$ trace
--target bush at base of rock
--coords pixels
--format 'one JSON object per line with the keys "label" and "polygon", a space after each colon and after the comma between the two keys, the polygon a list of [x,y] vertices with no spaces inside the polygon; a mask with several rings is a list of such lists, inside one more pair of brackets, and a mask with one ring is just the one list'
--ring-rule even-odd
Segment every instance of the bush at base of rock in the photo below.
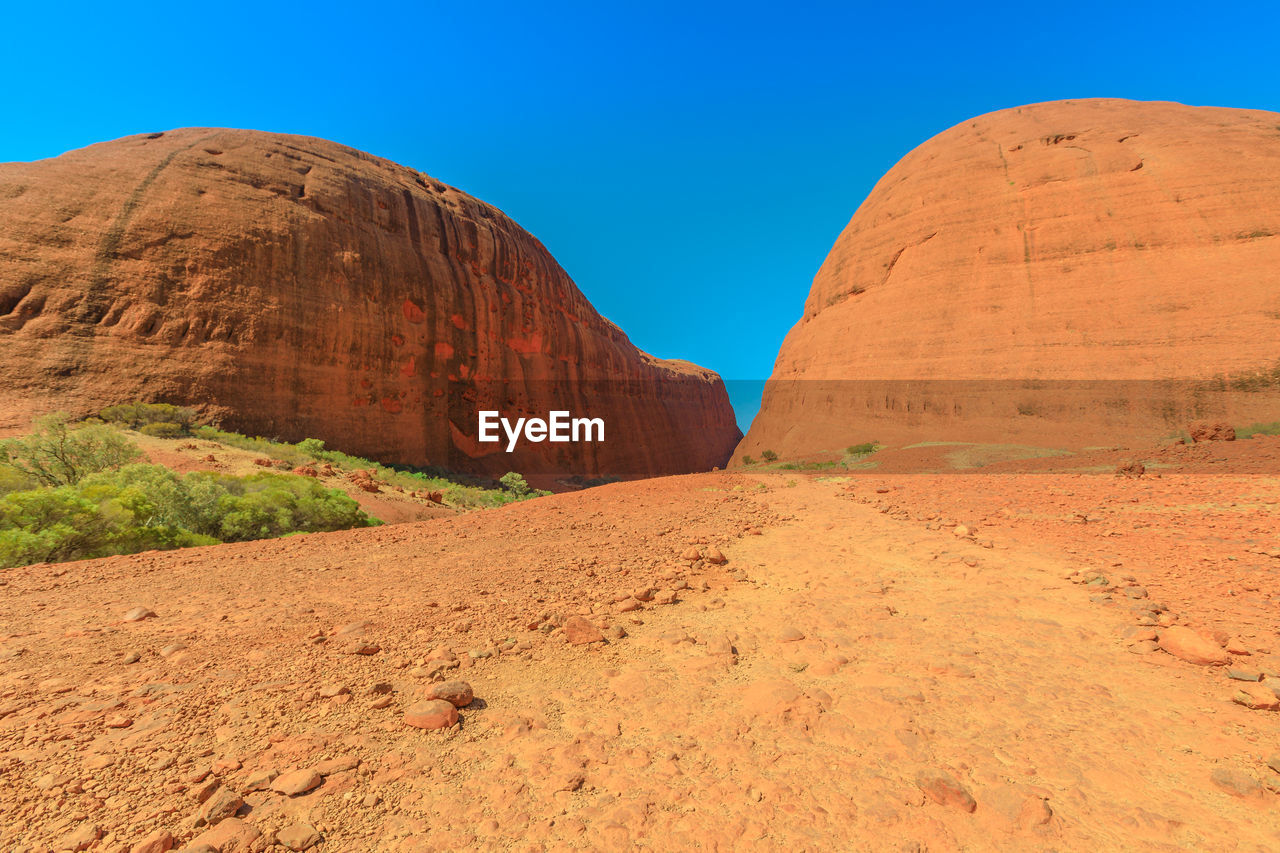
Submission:
{"label": "bush at base of rock", "polygon": [[73,485],[11,492],[0,499],[0,567],[72,560],[226,542],[270,538],[297,532],[318,532],[369,526],[377,522],[364,513],[353,499],[310,478],[266,472],[240,477],[202,471],[181,475],[161,466],[141,464],[88,476]]}

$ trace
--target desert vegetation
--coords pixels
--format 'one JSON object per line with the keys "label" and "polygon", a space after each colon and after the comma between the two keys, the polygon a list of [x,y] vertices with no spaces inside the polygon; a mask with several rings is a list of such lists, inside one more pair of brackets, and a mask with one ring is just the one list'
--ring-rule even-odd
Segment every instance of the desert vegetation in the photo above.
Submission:
{"label": "desert vegetation", "polygon": [[342,470],[365,472],[371,481],[393,487],[439,493],[441,501],[463,508],[492,507],[549,494],[531,487],[522,475],[511,471],[494,485],[460,483],[429,471],[395,468],[326,448],[322,440],[310,438],[294,444],[244,435],[197,423],[193,409],[165,404],[133,403],[110,407],[79,423],[60,413],[38,420],[30,434],[0,442],[0,569],[40,562],[54,562],[379,525],[352,497],[311,477],[269,470],[241,476],[213,471],[178,472],[148,462],[132,433],[158,439],[201,439],[261,454],[269,468],[287,469],[323,464]]}
{"label": "desert vegetation", "polygon": [[[73,424],[62,414],[41,419],[30,435],[0,443],[0,567],[71,560],[296,534],[377,525],[351,498],[312,479],[289,474],[261,473],[240,477],[211,472],[194,472],[182,475],[162,466],[140,463],[142,452],[126,434],[104,423]],[[168,421],[135,422],[141,428]]]}

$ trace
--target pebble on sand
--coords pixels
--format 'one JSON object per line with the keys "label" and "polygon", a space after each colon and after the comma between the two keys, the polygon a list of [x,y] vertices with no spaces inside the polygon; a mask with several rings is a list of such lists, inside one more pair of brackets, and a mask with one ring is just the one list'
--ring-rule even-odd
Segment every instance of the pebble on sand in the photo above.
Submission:
{"label": "pebble on sand", "polygon": [[278,776],[271,782],[271,789],[276,792],[288,796],[296,796],[312,790],[322,784],[323,780],[322,776],[313,769],[298,769]]}
{"label": "pebble on sand", "polygon": [[316,845],[322,840],[320,835],[313,826],[302,823],[295,823],[278,831],[275,836],[277,843],[292,851],[305,851]]}
{"label": "pebble on sand", "polygon": [[473,689],[468,682],[454,680],[433,685],[430,689],[428,695],[429,699],[444,700],[458,708],[465,707],[473,701],[474,697]]}
{"label": "pebble on sand", "polygon": [[458,719],[457,709],[452,703],[441,699],[429,699],[414,704],[405,711],[404,720],[405,724],[419,729],[432,730],[446,728],[456,723]]}
{"label": "pebble on sand", "polygon": [[974,812],[977,806],[976,802],[967,789],[948,772],[937,769],[927,769],[919,772],[916,777],[916,784],[928,798],[941,805],[956,807],[968,812]]}
{"label": "pebble on sand", "polygon": [[1160,647],[1170,654],[1190,663],[1204,666],[1215,665],[1223,665],[1231,661],[1231,656],[1221,647],[1185,626],[1173,626],[1162,631],[1159,640]]}
{"label": "pebble on sand", "polygon": [[162,828],[154,831],[140,840],[130,848],[130,853],[166,853],[174,848],[175,841],[173,835],[166,829]]}
{"label": "pebble on sand", "polygon": [[805,639],[805,634],[793,626],[787,626],[780,631],[779,640],[784,643],[795,642]]}
{"label": "pebble on sand", "polygon": [[1280,698],[1262,683],[1243,683],[1238,685],[1238,689],[1232,701],[1253,710],[1266,710],[1271,711],[1280,710]]}
{"label": "pebble on sand", "polygon": [[1245,798],[1263,796],[1263,789],[1259,782],[1251,775],[1243,771],[1232,768],[1218,768],[1212,774],[1211,778],[1215,785],[1234,796]]}
{"label": "pebble on sand", "polygon": [[603,634],[588,620],[580,616],[571,616],[565,623],[563,627],[564,634],[567,642],[573,645],[580,645],[604,641]]}

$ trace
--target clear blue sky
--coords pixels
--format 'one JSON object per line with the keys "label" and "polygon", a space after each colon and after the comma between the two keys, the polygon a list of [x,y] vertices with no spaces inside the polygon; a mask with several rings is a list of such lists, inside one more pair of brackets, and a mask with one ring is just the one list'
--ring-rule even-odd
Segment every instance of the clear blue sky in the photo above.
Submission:
{"label": "clear blue sky", "polygon": [[[621,326],[638,346],[660,356],[688,358],[737,381],[767,378],[782,338],[799,316],[810,282],[831,244],[877,179],[907,150],[972,115],[1035,101],[1105,96],[1280,110],[1280,7],[1273,3],[1198,4],[1073,2],[1068,4],[651,2],[325,3],[8,4],[4,14],[5,46],[0,63],[0,161],[38,159],[108,138],[191,125],[244,127],[327,137],[419,169],[499,206],[542,240],[600,311]],[[756,402],[740,384],[734,399],[745,428]]]}

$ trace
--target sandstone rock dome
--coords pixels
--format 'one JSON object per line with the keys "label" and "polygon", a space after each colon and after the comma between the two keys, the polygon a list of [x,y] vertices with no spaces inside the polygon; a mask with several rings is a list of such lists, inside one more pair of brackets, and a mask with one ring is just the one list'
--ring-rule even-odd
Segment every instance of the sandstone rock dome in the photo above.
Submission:
{"label": "sandstone rock dome", "polygon": [[[334,143],[312,138],[239,130],[191,128],[108,141],[41,162],[0,164],[0,428],[21,428],[33,413],[59,409],[84,414],[114,402],[141,399],[196,404],[234,430],[295,440],[314,436],[348,452],[386,461],[491,473],[509,470],[629,476],[702,470],[724,462],[740,436],[720,377],[688,363],[658,360],[638,350],[618,328],[600,316],[542,245],[499,210],[421,173]],[[496,408],[512,418],[560,409],[606,419],[604,445],[525,444],[514,455],[476,441],[476,410]]]}
{"label": "sandstone rock dome", "polygon": [[[1113,100],[1078,100],[1031,105],[984,115],[947,130],[910,152],[881,179],[850,221],[815,277],[802,317],[784,341],[758,417],[738,450],[803,455],[872,440],[1022,441],[1068,445],[1167,434],[1199,415],[1233,416],[1238,424],[1280,419],[1275,393],[1280,377],[1280,113]],[[1258,393],[1218,395],[1220,389],[1250,388]]]}

